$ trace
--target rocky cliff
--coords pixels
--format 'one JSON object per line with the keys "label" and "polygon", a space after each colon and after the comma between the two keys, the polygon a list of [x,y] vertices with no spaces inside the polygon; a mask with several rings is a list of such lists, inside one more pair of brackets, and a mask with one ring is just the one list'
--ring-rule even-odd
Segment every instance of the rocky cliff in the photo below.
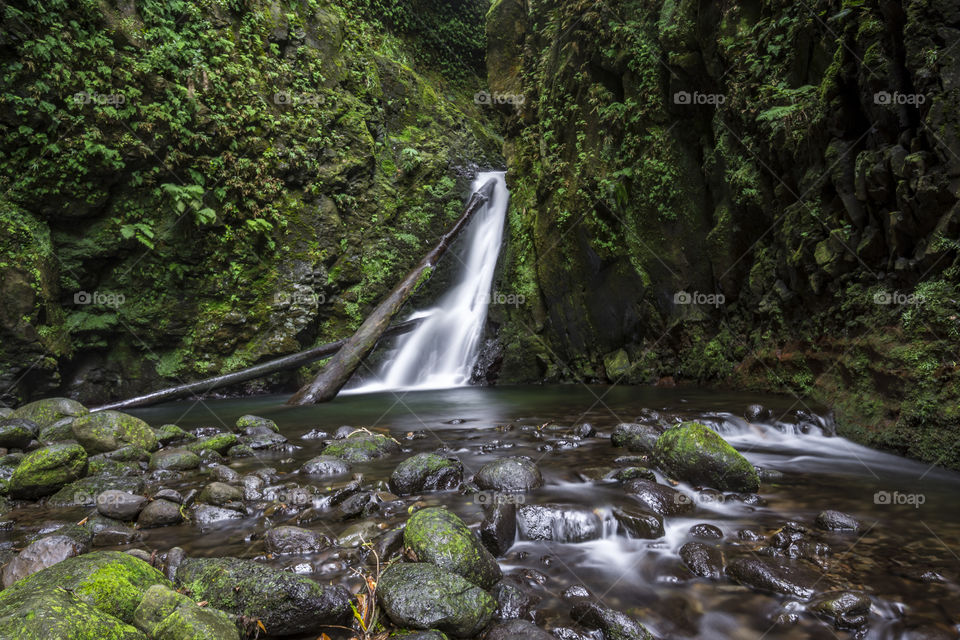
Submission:
{"label": "rocky cliff", "polygon": [[957,367],[960,332],[958,241],[960,220],[960,7],[955,2],[823,1],[606,0],[602,2],[497,0],[487,18],[489,88],[508,120],[505,145],[512,195],[509,245],[498,289],[524,294],[525,305],[497,308],[500,343],[507,345],[500,380],[573,380],[663,384],[702,382],[791,393],[799,410],[816,401],[834,407],[841,433],[933,462],[960,467],[960,378]]}

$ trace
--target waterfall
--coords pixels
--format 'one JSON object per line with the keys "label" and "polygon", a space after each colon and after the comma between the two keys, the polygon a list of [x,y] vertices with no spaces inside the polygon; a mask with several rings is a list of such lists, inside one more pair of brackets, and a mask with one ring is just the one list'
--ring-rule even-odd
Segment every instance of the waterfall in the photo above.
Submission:
{"label": "waterfall", "polygon": [[385,362],[373,380],[347,393],[362,393],[390,389],[438,389],[465,385],[469,382],[485,325],[493,278],[501,244],[505,217],[509,196],[503,172],[483,172],[478,175],[472,185],[472,193],[492,179],[496,181],[492,198],[478,211],[463,234],[463,240],[459,254],[452,254],[457,263],[457,275],[452,286],[437,302],[436,307],[414,313],[407,319],[422,318],[416,329],[400,337],[392,355]]}

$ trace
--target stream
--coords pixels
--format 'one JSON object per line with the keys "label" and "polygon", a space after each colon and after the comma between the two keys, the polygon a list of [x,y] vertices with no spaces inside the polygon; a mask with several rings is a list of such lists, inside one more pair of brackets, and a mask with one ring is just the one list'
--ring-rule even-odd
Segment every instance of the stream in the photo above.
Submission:
{"label": "stream", "polygon": [[[280,524],[296,524],[310,506],[320,515],[304,526],[336,537],[360,522],[387,529],[406,522],[409,504],[446,505],[472,526],[482,521],[484,494],[465,494],[455,490],[420,494],[404,501],[403,508],[362,519],[342,519],[322,498],[351,481],[350,477],[315,482],[295,471],[324,447],[324,439],[302,437],[317,428],[332,435],[343,424],[391,435],[401,442],[404,452],[353,466],[365,489],[388,479],[396,464],[413,454],[441,450],[461,459],[465,481],[483,464],[502,456],[529,456],[542,469],[544,487],[515,497],[520,504],[558,503],[591,509],[605,519],[602,538],[577,543],[518,540],[499,561],[506,575],[514,576],[538,595],[534,619],[548,629],[572,625],[561,591],[581,583],[605,605],[634,615],[660,638],[827,638],[854,637],[807,613],[801,600],[757,592],[724,579],[712,580],[692,576],[677,555],[692,525],[708,522],[724,532],[720,546],[728,558],[761,551],[738,532],[747,529],[768,537],[789,521],[799,522],[831,550],[821,560],[824,571],[817,592],[838,580],[869,595],[871,602],[864,638],[953,638],[960,615],[957,580],[960,516],[954,506],[960,479],[958,474],[863,447],[827,433],[833,428],[826,410],[812,411],[788,398],[681,388],[593,387],[570,385],[455,389],[345,396],[328,405],[286,408],[281,397],[173,403],[131,412],[154,426],[173,422],[188,430],[231,427],[239,416],[250,413],[274,419],[289,442],[278,450],[260,449],[255,457],[233,459],[228,466],[242,474],[264,472],[280,490],[313,486],[319,497],[306,504],[261,508],[248,501],[246,517],[202,526],[192,523],[142,531],[137,547],[162,552],[179,545],[191,556],[232,556],[253,558],[327,582],[341,582],[356,592],[362,583],[355,570],[370,571],[371,558],[358,550],[333,548],[314,554],[268,557],[261,541],[265,531]],[[612,446],[608,437],[616,424],[651,415],[652,409],[668,422],[695,418],[717,430],[755,465],[783,476],[761,485],[758,497],[702,493],[680,484],[695,502],[692,513],[665,518],[665,536],[654,540],[633,539],[618,531],[610,510],[632,503],[621,482],[599,480],[626,451]],[[82,518],[90,509],[57,509],[33,505],[6,514],[18,526],[0,531],[2,543],[20,542],[53,522]],[[824,508],[850,513],[862,523],[859,533],[815,531],[813,521]],[[163,480],[161,485],[184,491],[207,483],[204,471]],[[742,418],[746,406],[760,402],[776,417],[751,425]],[[584,439],[571,435],[571,428],[584,422],[592,424],[598,435]]]}

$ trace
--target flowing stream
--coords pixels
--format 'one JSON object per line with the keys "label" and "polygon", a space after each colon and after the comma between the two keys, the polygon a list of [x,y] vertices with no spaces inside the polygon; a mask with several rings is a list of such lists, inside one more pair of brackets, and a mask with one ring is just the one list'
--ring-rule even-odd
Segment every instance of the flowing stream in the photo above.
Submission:
{"label": "flowing stream", "polygon": [[437,302],[434,308],[414,313],[407,319],[424,318],[423,322],[413,331],[400,338],[393,352],[373,379],[343,393],[365,393],[384,390],[416,390],[448,388],[466,385],[470,379],[487,315],[493,277],[502,241],[504,222],[509,196],[503,172],[481,172],[471,186],[474,193],[491,180],[496,180],[493,196],[474,216],[464,234],[461,252],[450,252],[459,261],[457,276],[452,287]]}

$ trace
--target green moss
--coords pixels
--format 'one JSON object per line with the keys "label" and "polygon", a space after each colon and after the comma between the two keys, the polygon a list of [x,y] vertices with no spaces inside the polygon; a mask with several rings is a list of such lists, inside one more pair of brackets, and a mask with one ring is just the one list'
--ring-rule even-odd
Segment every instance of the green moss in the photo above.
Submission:
{"label": "green moss", "polygon": [[482,545],[460,518],[444,508],[428,508],[417,512],[409,520],[404,530],[404,544],[419,561],[437,565],[442,569],[459,575],[484,589],[490,588],[502,575],[495,559]]}
{"label": "green moss", "polygon": [[760,485],[757,471],[746,459],[714,431],[699,423],[689,422],[667,430],[657,440],[655,451],[657,461],[666,471],[675,477],[697,484],[704,484],[721,490],[740,491],[756,491]]}
{"label": "green moss", "polygon": [[87,468],[87,454],[79,444],[55,444],[30,452],[18,465],[10,479],[9,489],[10,495],[16,497],[35,498],[53,493],[66,484],[83,476]]}

